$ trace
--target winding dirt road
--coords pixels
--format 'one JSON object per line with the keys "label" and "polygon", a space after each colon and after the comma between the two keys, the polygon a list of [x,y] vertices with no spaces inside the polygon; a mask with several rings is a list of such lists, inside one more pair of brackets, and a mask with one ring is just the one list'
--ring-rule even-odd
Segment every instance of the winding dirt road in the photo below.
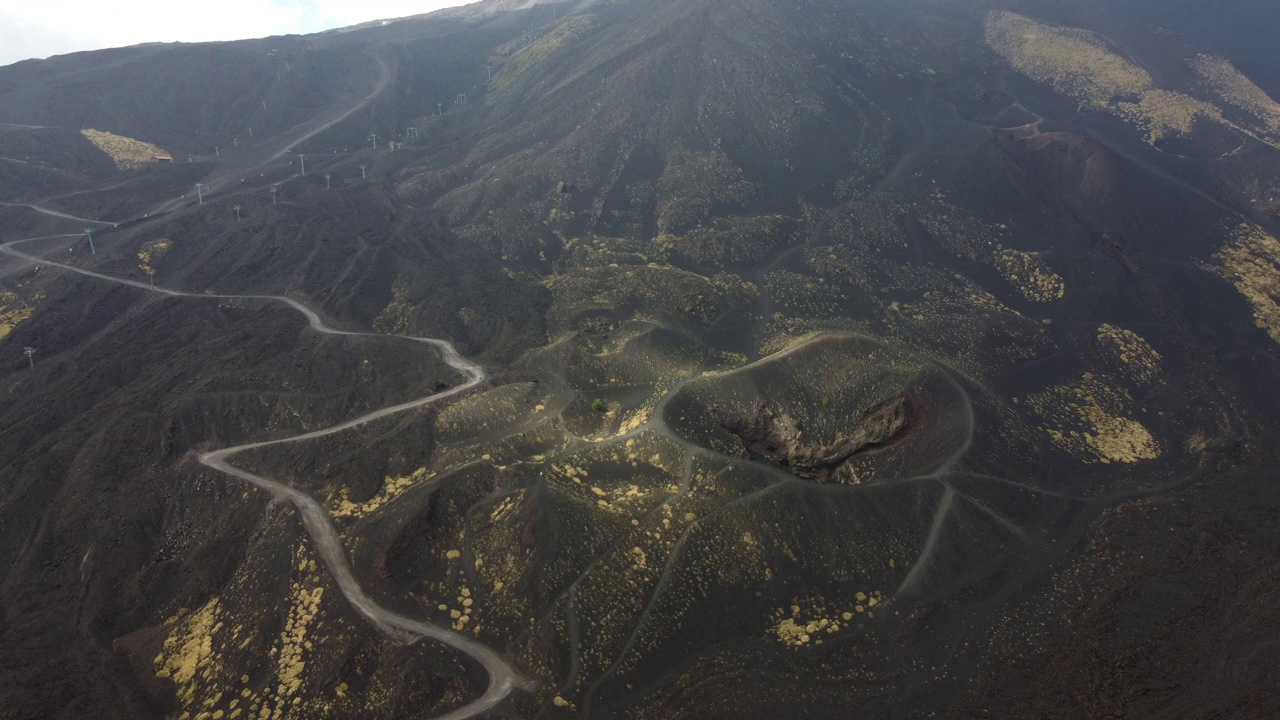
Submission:
{"label": "winding dirt road", "polygon": [[[300,135],[284,140],[284,145],[260,162],[247,165],[235,165],[226,167],[205,178],[203,193],[206,199],[221,188],[226,182],[261,169],[291,153],[300,144],[332,128],[367,106],[390,86],[393,75],[389,66],[381,57],[373,56],[378,65],[378,77],[373,88],[365,97],[316,126],[305,130],[299,130],[310,123],[293,128],[302,132]],[[181,197],[165,201],[149,211],[147,215],[154,215],[175,210],[184,205],[189,205],[193,203],[189,192]]]}
{"label": "winding dirt road", "polygon": [[[459,355],[451,343],[441,339],[343,331],[328,325],[314,310],[292,298],[271,295],[199,294],[168,289],[54,261],[16,249],[18,244],[40,240],[80,237],[76,234],[14,240],[0,244],[0,253],[31,263],[55,267],[102,280],[168,296],[193,299],[252,300],[279,303],[302,314],[313,331],[330,335],[356,337],[395,337],[432,346],[446,363],[466,376],[467,381],[448,390],[381,409],[332,426],[283,439],[239,445],[198,455],[200,464],[252,484],[294,504],[316,548],[346,600],[385,635],[404,644],[426,637],[443,643],[481,663],[489,675],[489,685],[482,697],[431,720],[466,720],[493,709],[516,688],[531,689],[533,684],[518,673],[501,655],[472,638],[426,622],[406,617],[378,604],[358,583],[329,513],[313,497],[277,480],[245,471],[230,463],[231,458],[248,450],[314,439],[350,430],[393,415],[431,404],[475,387],[487,378],[484,369]],[[374,56],[380,72],[372,90],[357,102],[315,126],[300,130],[301,134],[282,140],[282,148],[248,169],[258,169],[285,156],[299,144],[331,128],[369,104],[389,87],[393,74],[384,59]],[[48,216],[93,225],[115,227],[115,223],[83,218],[32,204],[0,203],[7,207],[25,207]],[[206,179],[208,193],[216,190],[220,182],[247,171],[242,168],[227,168]],[[175,209],[185,203],[181,197],[162,204],[149,214]]]}
{"label": "winding dirt road", "polygon": [[[358,428],[374,421],[431,404],[473,388],[487,379],[483,368],[459,355],[450,343],[441,339],[343,331],[328,325],[315,311],[294,299],[277,295],[199,294],[163,288],[54,261],[17,249],[18,244],[53,238],[27,238],[0,243],[0,252],[27,262],[56,267],[90,277],[172,297],[208,300],[248,300],[278,303],[302,314],[313,331],[330,335],[357,337],[395,337],[432,346],[446,363],[466,376],[466,382],[444,391],[388,407],[325,428],[282,439],[244,444],[203,453],[197,458],[204,466],[254,485],[294,504],[316,549],[347,601],[382,633],[397,642],[410,643],[424,637],[439,641],[478,661],[488,672],[489,686],[480,698],[431,720],[468,720],[493,709],[515,689],[532,687],[498,652],[462,634],[399,614],[378,604],[358,583],[330,514],[311,496],[285,483],[236,467],[230,460],[246,451],[315,439]],[[393,74],[382,58],[376,58],[380,74],[372,91],[352,106],[313,126],[296,129],[300,134],[290,139],[278,139],[266,159],[253,165],[227,167],[206,178],[206,197],[230,179],[280,160],[303,142],[335,126],[369,104],[389,86]],[[939,367],[964,400],[967,424],[965,441],[931,473],[907,479],[942,481],[946,491],[935,513],[928,542],[900,591],[908,590],[934,550],[936,537],[957,496],[945,480],[972,444],[975,418],[968,394],[952,375]],[[669,402],[681,389],[698,378],[691,376],[668,390],[647,422],[615,441],[652,431],[680,445],[688,455],[678,492],[657,507],[650,515],[685,496],[690,491],[694,457],[716,453],[696,445],[672,430],[664,417]],[[599,561],[593,562],[567,589],[570,633],[574,640],[566,690],[582,669],[578,649],[579,620],[575,609],[577,589]],[[659,593],[656,589],[630,638],[605,674],[589,688],[584,699],[583,713],[588,714],[592,695],[602,682],[619,668],[633,647]],[[802,482],[779,468],[751,462],[777,482],[734,502],[746,502],[792,483]],[[721,377],[789,357],[831,336],[822,336],[725,373]],[[32,205],[24,205],[34,211],[69,221],[109,226],[113,223],[90,220]],[[151,211],[152,215],[193,203],[192,199],[171,199]],[[688,528],[672,552],[659,584],[660,590],[673,562],[683,547]],[[906,163],[900,162],[892,175],[905,171]],[[79,237],[79,233],[56,237]]]}
{"label": "winding dirt road", "polygon": [[111,222],[82,218],[55,210],[36,205],[29,204],[0,202],[0,207],[15,207],[28,208],[36,212],[57,218],[71,220],[79,222],[111,227],[113,227],[117,224]]}
{"label": "winding dirt road", "polygon": [[[469,378],[466,382],[444,391],[381,409],[332,426],[283,439],[245,444],[198,455],[199,462],[210,468],[248,482],[292,503],[299,512],[316,548],[345,598],[384,634],[398,642],[411,643],[423,637],[439,641],[469,656],[484,666],[489,676],[489,687],[480,698],[432,720],[466,720],[492,709],[517,688],[528,689],[531,684],[495,651],[471,638],[435,625],[401,615],[380,605],[367,594],[356,579],[329,513],[312,497],[284,483],[240,469],[228,462],[233,456],[249,450],[314,439],[354,429],[383,418],[433,403],[468,390],[487,379],[481,367],[458,354],[451,343],[440,339],[409,336],[390,336],[339,330],[326,324],[316,312],[292,298],[270,295],[209,295],[184,292],[117,277],[54,261],[24,252],[14,246],[51,237],[14,240],[0,245],[0,252],[22,260],[60,268],[98,279],[173,297],[200,299],[260,300],[282,304],[302,314],[312,330],[329,335],[359,337],[397,337],[429,345],[436,349],[446,363]],[[58,214],[82,222],[91,222],[86,219]],[[54,237],[79,237],[72,234]]]}

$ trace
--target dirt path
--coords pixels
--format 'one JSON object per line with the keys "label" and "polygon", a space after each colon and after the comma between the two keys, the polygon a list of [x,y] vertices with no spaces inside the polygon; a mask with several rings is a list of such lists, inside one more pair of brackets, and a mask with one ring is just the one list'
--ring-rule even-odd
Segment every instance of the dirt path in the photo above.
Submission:
{"label": "dirt path", "polygon": [[[266,159],[251,165],[230,167],[217,172],[205,179],[203,193],[206,199],[216,192],[227,182],[259,170],[289,154],[300,144],[330,129],[345,120],[358,111],[366,107],[389,87],[392,79],[391,69],[381,57],[373,56],[379,67],[379,76],[370,92],[360,100],[328,120],[285,142],[282,148],[269,155]],[[182,197],[165,201],[149,211],[148,215],[154,215],[174,210],[183,205],[190,205],[192,200],[188,191]]]}
{"label": "dirt path", "polygon": [[7,207],[23,207],[28,208],[36,212],[58,218],[71,220],[79,222],[103,226],[115,227],[117,225],[111,222],[82,218],[72,215],[40,206],[29,204],[0,202],[0,206]]}
{"label": "dirt path", "polygon": [[[516,688],[529,689],[532,685],[495,651],[471,638],[435,625],[398,614],[380,605],[366,593],[354,576],[350,563],[329,513],[312,497],[279,481],[243,470],[228,462],[234,455],[254,449],[314,439],[350,430],[389,416],[424,406],[463,392],[483,382],[487,378],[483,368],[459,355],[450,343],[441,339],[407,336],[392,336],[429,345],[436,349],[446,363],[468,377],[468,381],[445,391],[377,410],[356,418],[318,430],[283,439],[245,444],[201,454],[197,458],[205,466],[250,483],[292,503],[298,511],[313,542],[339,588],[350,604],[373,623],[382,633],[399,642],[410,643],[425,637],[444,643],[479,662],[489,674],[489,686],[483,695],[470,703],[431,720],[465,720],[486,712],[500,703]],[[339,330],[330,326],[313,310],[292,298],[269,295],[205,295],[162,288],[53,261],[18,250],[16,245],[42,238],[29,238],[0,243],[0,252],[27,261],[60,268],[98,279],[172,297],[199,299],[232,299],[276,302],[302,314],[314,331],[335,336],[389,336]],[[58,217],[84,222],[94,222],[87,219],[56,213]]]}

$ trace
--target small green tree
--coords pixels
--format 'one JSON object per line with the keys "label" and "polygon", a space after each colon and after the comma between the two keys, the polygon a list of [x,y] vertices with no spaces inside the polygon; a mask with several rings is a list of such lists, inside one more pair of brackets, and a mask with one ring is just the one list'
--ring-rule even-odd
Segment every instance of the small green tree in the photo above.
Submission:
{"label": "small green tree", "polygon": [[592,409],[597,412],[606,412],[606,406],[604,402],[601,398],[596,398],[592,403]]}

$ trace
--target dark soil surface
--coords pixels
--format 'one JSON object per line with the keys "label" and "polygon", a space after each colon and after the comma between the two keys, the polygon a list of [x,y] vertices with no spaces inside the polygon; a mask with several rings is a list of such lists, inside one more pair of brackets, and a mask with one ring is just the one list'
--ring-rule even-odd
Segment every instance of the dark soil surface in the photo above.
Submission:
{"label": "dark soil surface", "polygon": [[891,441],[901,433],[910,430],[906,397],[898,396],[881,402],[865,412],[854,427],[845,432],[838,433],[834,441],[828,444],[817,444],[806,441],[802,425],[783,410],[778,410],[761,401],[754,406],[749,416],[725,418],[724,428],[739,437],[750,453],[781,465],[799,477],[822,482],[841,480],[841,469],[851,456]]}
{"label": "dark soil surface", "polygon": [[[481,718],[1274,717],[1280,559],[1277,425],[1280,421],[1280,71],[1274,2],[1029,1],[486,0],[469,7],[333,32],[226,43],[154,44],[0,67],[0,243],[39,259],[0,256],[0,718],[436,717],[484,695],[488,680],[475,659],[429,640],[401,646],[346,601],[292,505],[196,461],[198,454],[250,441],[283,440],[455,388],[467,379],[418,337],[444,339],[487,371],[477,387],[345,431],[246,451],[235,463],[309,494],[329,512],[356,581],[375,603],[491,647],[531,681]],[[174,158],[125,171],[79,132],[90,127],[157,145]],[[322,333],[269,294],[294,299],[347,335]]]}

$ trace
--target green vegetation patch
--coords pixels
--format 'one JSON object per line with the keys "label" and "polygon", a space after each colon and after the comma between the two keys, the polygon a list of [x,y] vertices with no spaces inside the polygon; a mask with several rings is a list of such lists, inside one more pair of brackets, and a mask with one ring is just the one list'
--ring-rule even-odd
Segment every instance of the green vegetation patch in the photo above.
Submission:
{"label": "green vegetation patch", "polygon": [[660,318],[675,324],[691,322],[702,325],[710,324],[724,313],[733,311],[756,297],[759,289],[735,275],[723,273],[710,278],[670,267],[645,265],[583,269],[575,273],[552,278],[549,284],[555,298],[551,323],[557,327],[569,327],[574,317],[589,311],[598,310],[640,317]]}
{"label": "green vegetation patch", "polygon": [[39,301],[43,299],[43,293],[38,294],[29,301],[22,301],[18,295],[12,292],[0,292],[0,339],[5,338],[21,323],[30,318],[34,312]]}
{"label": "green vegetation patch", "polygon": [[657,242],[663,249],[675,251],[695,262],[719,265],[757,261],[763,258],[776,249],[793,244],[800,238],[800,224],[796,219],[781,215],[716,218],[709,227],[698,227],[683,235],[665,234],[659,235]]}
{"label": "green vegetation patch", "polygon": [[516,52],[503,62],[501,69],[488,83],[488,90],[492,92],[503,89],[528,70],[544,61],[561,48],[579,40],[597,27],[598,21],[594,16],[588,15],[568,17],[544,37]]}

